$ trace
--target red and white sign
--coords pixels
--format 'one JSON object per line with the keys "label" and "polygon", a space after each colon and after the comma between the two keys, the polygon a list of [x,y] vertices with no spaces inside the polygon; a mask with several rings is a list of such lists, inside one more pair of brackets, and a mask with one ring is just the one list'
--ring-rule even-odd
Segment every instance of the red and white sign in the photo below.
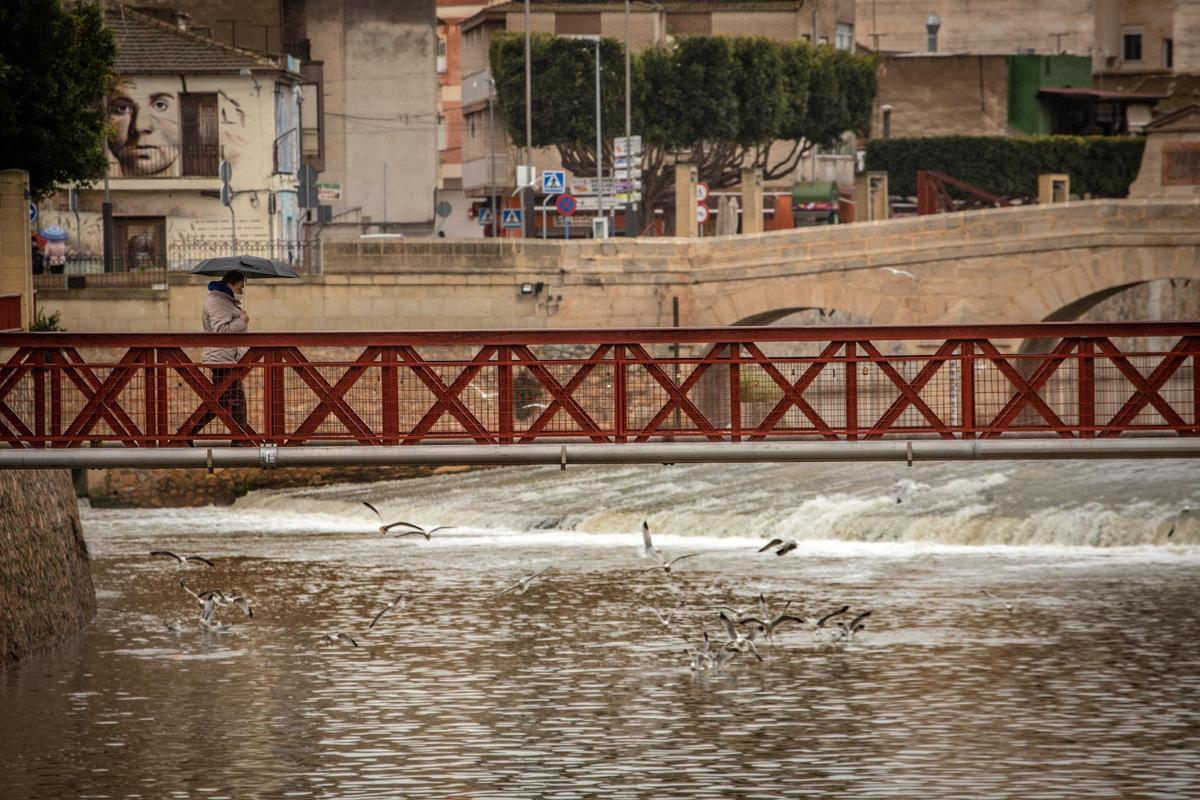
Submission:
{"label": "red and white sign", "polygon": [[704,203],[708,198],[710,194],[710,188],[708,184],[704,182],[698,182],[696,185],[696,199],[698,203]]}
{"label": "red and white sign", "polygon": [[710,214],[709,208],[705,205],[701,204],[696,206],[696,217],[697,223],[702,224],[708,221]]}

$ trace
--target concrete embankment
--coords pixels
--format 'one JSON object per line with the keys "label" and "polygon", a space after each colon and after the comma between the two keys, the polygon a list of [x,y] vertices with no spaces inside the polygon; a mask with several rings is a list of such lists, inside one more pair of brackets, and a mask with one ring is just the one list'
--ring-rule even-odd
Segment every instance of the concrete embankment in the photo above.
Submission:
{"label": "concrete embankment", "polygon": [[90,563],[70,474],[65,471],[0,471],[0,582],[0,668],[79,631],[95,614],[96,606]]}

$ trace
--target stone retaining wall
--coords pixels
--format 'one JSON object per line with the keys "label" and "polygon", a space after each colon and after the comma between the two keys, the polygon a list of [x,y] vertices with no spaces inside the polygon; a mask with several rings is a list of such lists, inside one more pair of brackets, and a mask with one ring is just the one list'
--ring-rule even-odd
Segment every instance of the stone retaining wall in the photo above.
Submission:
{"label": "stone retaining wall", "polygon": [[69,471],[0,471],[0,611],[0,668],[79,631],[95,614],[96,606],[88,553],[81,526],[77,503]]}

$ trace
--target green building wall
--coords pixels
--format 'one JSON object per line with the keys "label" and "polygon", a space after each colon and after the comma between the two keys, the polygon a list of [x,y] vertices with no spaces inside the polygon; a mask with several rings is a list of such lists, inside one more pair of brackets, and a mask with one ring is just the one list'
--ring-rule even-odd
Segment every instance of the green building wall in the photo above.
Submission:
{"label": "green building wall", "polygon": [[1028,135],[1048,134],[1050,130],[1049,118],[1044,114],[1037,92],[1043,88],[1092,88],[1092,63],[1090,57],[1067,55],[1014,55],[1008,57],[1008,125],[1015,130]]}

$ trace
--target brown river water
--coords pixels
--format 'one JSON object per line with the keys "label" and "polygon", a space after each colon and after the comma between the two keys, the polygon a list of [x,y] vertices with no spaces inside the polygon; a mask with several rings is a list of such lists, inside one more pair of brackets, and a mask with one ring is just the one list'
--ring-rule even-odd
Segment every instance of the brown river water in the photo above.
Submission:
{"label": "brown river water", "polygon": [[[1179,514],[1184,504],[1200,509],[1200,464],[1175,461],[1060,464],[757,466],[496,470],[397,482],[251,494],[231,508],[82,511],[98,591],[99,614],[84,635],[0,674],[0,798],[636,798],[691,797],[1200,798],[1200,513]],[[775,642],[715,670],[693,672],[684,648],[721,631],[716,606],[751,607],[759,594],[806,617],[844,604],[873,614],[849,644],[832,644],[805,629],[781,627]],[[252,620],[231,606],[217,612],[228,631],[204,631],[180,578],[193,588],[238,590],[253,600]],[[425,540],[385,538],[361,500],[371,500],[391,519],[457,526]],[[671,575],[635,573],[649,565],[637,554],[643,518],[667,557],[696,552]],[[210,557],[217,566],[181,569],[146,554],[159,546]],[[755,549],[775,534],[800,541],[797,550],[781,558]],[[551,568],[527,593],[496,594],[522,575]],[[668,609],[683,603],[670,633],[644,607]],[[408,599],[368,630],[371,618],[399,593]],[[320,639],[330,631],[351,634],[360,646]]]}

